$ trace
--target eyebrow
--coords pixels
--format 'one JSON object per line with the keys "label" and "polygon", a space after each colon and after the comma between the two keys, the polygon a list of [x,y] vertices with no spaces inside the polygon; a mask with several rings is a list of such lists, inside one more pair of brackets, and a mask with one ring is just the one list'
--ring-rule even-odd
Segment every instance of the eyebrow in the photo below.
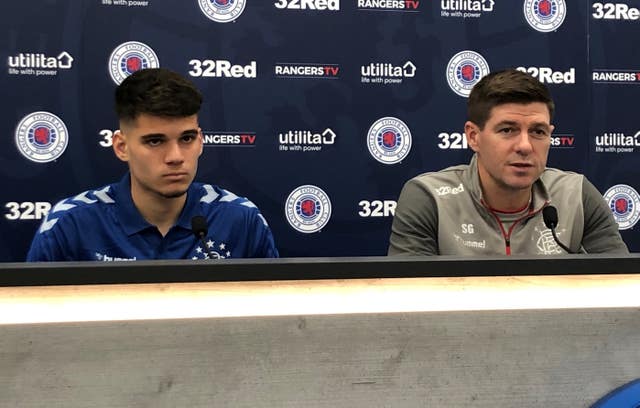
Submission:
{"label": "eyebrow", "polygon": [[[493,127],[496,128],[507,125],[510,126],[517,126],[519,122],[513,121],[511,121],[505,120],[498,123]],[[540,127],[550,128],[551,125],[544,122],[535,122],[530,125],[531,128]]]}
{"label": "eyebrow", "polygon": [[[167,136],[166,134],[160,133],[149,133],[151,134],[147,134],[140,136],[143,141],[151,139],[160,138],[166,138]],[[196,134],[198,133],[198,129],[190,129],[183,131],[180,135],[180,137],[190,135]]]}

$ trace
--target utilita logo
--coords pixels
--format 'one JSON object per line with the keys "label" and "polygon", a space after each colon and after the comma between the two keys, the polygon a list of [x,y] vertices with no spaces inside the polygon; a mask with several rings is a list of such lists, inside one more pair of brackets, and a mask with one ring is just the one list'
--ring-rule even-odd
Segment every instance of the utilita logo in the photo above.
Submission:
{"label": "utilita logo", "polygon": [[476,18],[481,17],[483,12],[492,12],[494,7],[495,1],[493,0],[441,0],[441,17],[464,18]]}
{"label": "utilita logo", "polygon": [[59,69],[71,69],[74,58],[68,52],[63,51],[56,57],[49,57],[44,54],[38,53],[21,53],[15,56],[8,56],[8,73],[12,75],[56,76]]}
{"label": "utilita logo", "polygon": [[420,0],[358,0],[357,4],[358,10],[371,10],[394,11],[400,11],[415,12],[419,11],[420,4]]}
{"label": "utilita logo", "polygon": [[279,151],[291,151],[308,152],[321,151],[324,145],[334,145],[337,134],[332,129],[328,128],[321,133],[307,130],[291,130],[285,133],[279,133]]}
{"label": "utilita logo", "polygon": [[633,153],[636,147],[640,147],[640,131],[633,136],[627,135],[622,132],[611,132],[602,134],[595,137],[595,153]]}
{"label": "utilita logo", "polygon": [[389,63],[373,63],[361,67],[361,82],[364,83],[391,84],[399,84],[403,82],[403,78],[414,78],[417,68],[410,60],[401,66],[395,66]]}
{"label": "utilita logo", "polygon": [[339,78],[340,68],[338,64],[306,63],[277,63],[274,68],[274,73],[277,78],[308,78],[331,79],[335,79]]}

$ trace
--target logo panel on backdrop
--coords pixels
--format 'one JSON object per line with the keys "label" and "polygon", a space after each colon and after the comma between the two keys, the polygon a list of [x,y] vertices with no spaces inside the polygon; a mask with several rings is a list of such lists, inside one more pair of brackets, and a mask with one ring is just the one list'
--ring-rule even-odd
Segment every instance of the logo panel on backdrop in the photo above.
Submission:
{"label": "logo panel on backdrop", "polygon": [[379,162],[385,164],[396,164],[402,161],[410,152],[412,144],[412,138],[411,133],[407,125],[401,120],[394,117],[385,117],[375,121],[371,126],[368,132],[367,139],[367,143],[370,154]]}
{"label": "logo panel on backdrop", "polygon": [[198,4],[203,14],[208,18],[213,21],[221,23],[233,22],[235,20],[241,15],[245,8],[246,4],[246,0],[198,0]]}
{"label": "logo panel on backdrop", "polygon": [[536,30],[542,32],[549,32],[557,30],[561,26],[565,19],[566,15],[566,6],[564,0],[525,0],[524,5],[524,16],[529,25]]}
{"label": "logo panel on backdrop", "polygon": [[135,41],[130,41],[119,45],[114,49],[109,58],[109,72],[113,81],[118,85],[127,77],[133,73],[141,69],[152,68],[159,68],[159,60],[154,50],[144,43]]}
{"label": "logo panel on backdrop", "polygon": [[604,197],[608,204],[618,224],[620,230],[626,230],[634,227],[640,218],[640,196],[636,190],[632,187],[624,184],[619,184],[610,188],[605,192]]}
{"label": "logo panel on backdrop", "polygon": [[451,89],[457,94],[464,97],[468,97],[474,85],[483,77],[490,73],[488,64],[484,57],[475,51],[466,50],[458,53],[451,58],[447,66],[447,72],[446,74],[448,83]]}
{"label": "logo panel on backdrop", "polygon": [[320,188],[313,185],[302,185],[293,190],[287,198],[285,206],[285,213],[287,220],[291,226],[296,230],[303,233],[314,233],[320,231],[330,220],[332,209],[331,202],[327,194]]}
{"label": "logo panel on backdrop", "polygon": [[29,114],[22,118],[16,127],[15,136],[16,145],[20,153],[29,160],[39,163],[45,163],[53,161],[60,157],[67,148],[69,135],[65,123],[57,116],[49,112],[43,111],[37,111]]}

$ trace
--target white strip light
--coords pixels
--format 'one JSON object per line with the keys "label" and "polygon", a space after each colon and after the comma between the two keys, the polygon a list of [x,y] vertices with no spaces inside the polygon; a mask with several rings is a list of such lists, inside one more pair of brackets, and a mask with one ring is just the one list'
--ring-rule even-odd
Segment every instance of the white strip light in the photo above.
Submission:
{"label": "white strip light", "polygon": [[560,276],[373,279],[301,281],[197,283],[28,287],[0,287],[0,324],[13,324],[67,322],[260,316],[453,311],[626,307],[640,307],[640,275],[599,275],[577,276]]}

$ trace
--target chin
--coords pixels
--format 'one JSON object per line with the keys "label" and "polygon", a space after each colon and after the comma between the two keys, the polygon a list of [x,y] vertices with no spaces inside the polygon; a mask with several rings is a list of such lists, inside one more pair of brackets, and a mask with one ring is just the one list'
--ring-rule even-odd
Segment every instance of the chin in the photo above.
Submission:
{"label": "chin", "polygon": [[159,193],[162,197],[170,199],[173,198],[177,198],[182,196],[187,193],[185,192],[188,190],[174,190],[176,191],[162,192]]}

